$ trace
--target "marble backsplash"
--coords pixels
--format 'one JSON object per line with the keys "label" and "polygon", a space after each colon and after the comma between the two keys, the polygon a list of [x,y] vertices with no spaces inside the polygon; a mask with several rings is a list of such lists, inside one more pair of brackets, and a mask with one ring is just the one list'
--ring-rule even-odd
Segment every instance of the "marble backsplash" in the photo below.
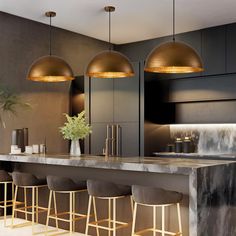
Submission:
{"label": "marble backsplash", "polygon": [[236,153],[236,124],[186,124],[184,125],[170,125],[170,135],[172,140],[175,140],[177,138],[183,138],[187,136],[193,140],[195,147],[195,152],[202,154],[227,154]]}

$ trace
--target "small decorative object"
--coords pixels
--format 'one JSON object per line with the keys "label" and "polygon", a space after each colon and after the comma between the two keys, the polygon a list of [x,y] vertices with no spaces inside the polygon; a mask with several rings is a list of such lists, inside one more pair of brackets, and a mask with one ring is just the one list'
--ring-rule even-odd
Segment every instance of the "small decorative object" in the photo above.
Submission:
{"label": "small decorative object", "polygon": [[32,150],[34,154],[39,154],[39,150],[40,148],[38,144],[33,144],[32,146]]}
{"label": "small decorative object", "polygon": [[28,154],[32,154],[33,153],[33,149],[32,146],[25,146],[25,153]]}
{"label": "small decorative object", "polygon": [[70,155],[79,156],[81,155],[80,145],[79,143],[79,139],[83,139],[91,133],[91,126],[85,122],[85,111],[83,111],[76,116],[71,117],[67,114],[65,114],[67,121],[64,125],[64,126],[59,128],[61,133],[62,133],[64,139],[66,139],[71,140]]}
{"label": "small decorative object", "polygon": [[192,141],[190,137],[185,137],[183,141],[183,153],[192,153],[193,151],[193,145]]}
{"label": "small decorative object", "polygon": [[21,148],[18,147],[18,145],[11,145],[11,153],[9,154],[21,154]]}
{"label": "small decorative object", "polygon": [[46,154],[46,145],[44,144],[40,144],[40,154]]}
{"label": "small decorative object", "polygon": [[175,143],[175,152],[178,153],[182,153],[183,149],[183,142],[181,138],[176,138]]}

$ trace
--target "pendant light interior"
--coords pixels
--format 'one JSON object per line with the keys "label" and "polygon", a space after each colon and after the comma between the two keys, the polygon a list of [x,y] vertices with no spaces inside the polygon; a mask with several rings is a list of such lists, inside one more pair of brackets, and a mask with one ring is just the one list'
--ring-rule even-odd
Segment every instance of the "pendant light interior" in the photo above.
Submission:
{"label": "pendant light interior", "polygon": [[109,49],[97,54],[89,63],[87,67],[86,74],[88,76],[94,78],[121,78],[134,76],[134,72],[132,64],[126,56],[116,51],[112,50],[111,37],[111,13],[115,11],[115,7],[113,6],[107,6],[103,9],[109,14],[109,37],[108,35],[109,41]]}
{"label": "pendant light interior", "polygon": [[165,43],[158,46],[154,48],[148,56],[146,61],[144,70],[147,72],[162,73],[186,73],[203,72],[203,65],[200,57],[194,49],[190,46],[184,43],[175,41],[175,0],[173,0],[173,25],[172,42]]}
{"label": "pendant light interior", "polygon": [[45,17],[46,16],[50,18],[49,35],[49,55],[38,58],[31,66],[28,73],[28,80],[40,82],[58,82],[69,81],[74,79],[73,72],[71,68],[68,63],[63,60],[62,58],[52,55],[52,49],[51,45],[52,39],[52,17],[56,17],[56,12],[55,12],[50,11],[45,13]]}

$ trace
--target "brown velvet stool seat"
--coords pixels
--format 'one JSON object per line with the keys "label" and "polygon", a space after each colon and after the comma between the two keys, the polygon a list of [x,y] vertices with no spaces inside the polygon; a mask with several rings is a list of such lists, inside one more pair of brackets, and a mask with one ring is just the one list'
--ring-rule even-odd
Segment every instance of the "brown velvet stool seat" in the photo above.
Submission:
{"label": "brown velvet stool seat", "polygon": [[[56,226],[58,230],[58,221],[62,221],[70,223],[69,224],[69,230],[71,234],[74,230],[75,232],[75,222],[82,219],[86,219],[88,215],[77,213],[76,212],[76,194],[79,193],[87,191],[86,182],[87,181],[80,181],[76,182],[71,179],[66,177],[52,176],[47,176],[47,181],[48,187],[50,191],[49,197],[48,210],[46,225],[48,229],[49,221],[50,219],[54,219],[56,222]],[[56,194],[69,194],[69,204],[70,208],[69,211],[65,212],[58,212],[57,209]],[[53,197],[53,201],[54,209],[51,208],[52,203],[52,199]],[[69,219],[65,218],[66,217],[62,218],[63,214],[65,216],[69,216]],[[54,210],[54,213],[51,213],[52,210]]]}
{"label": "brown velvet stool seat", "polygon": [[[17,172],[13,172],[12,174],[13,182],[16,187],[15,190],[15,194],[13,202],[12,224],[13,229],[15,227],[24,226],[28,224],[28,223],[32,224],[32,234],[36,234],[34,232],[34,226],[35,222],[38,223],[38,219],[39,213],[42,213],[47,211],[46,207],[39,206],[39,189],[47,187],[47,185],[46,178],[39,178],[34,175],[29,173]],[[14,219],[15,215],[17,212],[21,212],[25,214],[25,218],[28,222],[28,215],[31,215],[31,222],[29,222],[22,224],[14,224]],[[17,200],[19,189],[23,189],[24,195],[24,202],[17,201]],[[27,202],[27,190],[31,190],[32,193],[32,197],[31,204],[30,206]]]}
{"label": "brown velvet stool seat", "polygon": [[[116,230],[122,228],[126,227],[130,224],[129,223],[120,221],[117,221],[116,216],[116,200],[121,198],[130,197],[131,203],[131,209],[133,213],[133,202],[131,196],[131,187],[126,185],[122,185],[109,182],[94,180],[87,180],[87,186],[89,197],[89,201],[87,217],[86,230],[85,235],[88,235],[89,226],[94,227],[96,228],[97,232],[97,236],[99,236],[99,229],[108,230],[110,236],[110,232],[113,232],[113,236],[116,236]],[[97,216],[96,203],[95,198],[108,200],[108,217],[109,218],[105,219],[98,220]],[[90,222],[90,217],[92,202],[93,204],[95,221],[94,222]],[[112,209],[113,213],[113,217],[111,217],[111,204],[113,200]],[[107,226],[103,226],[102,223],[107,223]]]}
{"label": "brown velvet stool seat", "polygon": [[[3,201],[0,201],[0,208],[3,209],[4,213],[4,225],[6,228],[7,213],[7,209],[8,207],[12,207],[13,203],[14,193],[14,186],[11,175],[6,171],[4,170],[0,170],[0,185],[3,185],[4,191],[4,197]],[[12,196],[11,199],[8,199],[8,185],[11,185]]]}
{"label": "brown velvet stool seat", "polygon": [[[140,235],[147,232],[152,231],[155,236],[155,233],[161,233],[162,236],[167,235],[182,235],[182,229],[180,213],[180,206],[179,204],[183,197],[183,194],[178,192],[165,190],[161,188],[152,187],[148,186],[133,185],[132,188],[132,193],[133,199],[135,203],[134,208],[134,212],[132,230],[132,236],[136,235]],[[135,232],[135,224],[136,220],[137,208],[138,205],[142,205],[152,207],[153,209],[153,228],[150,228],[142,230],[138,232]],[[173,206],[174,204],[177,208],[177,214],[179,231],[178,232],[174,232],[166,231],[165,228],[165,208],[168,207]],[[158,207],[161,208],[162,218],[162,224],[161,229],[157,229],[156,224],[156,212]]]}

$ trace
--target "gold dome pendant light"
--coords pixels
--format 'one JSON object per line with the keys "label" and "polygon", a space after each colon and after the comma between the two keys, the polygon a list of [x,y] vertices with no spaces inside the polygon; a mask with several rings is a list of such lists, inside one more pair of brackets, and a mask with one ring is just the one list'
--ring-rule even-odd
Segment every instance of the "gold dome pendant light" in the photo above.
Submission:
{"label": "gold dome pendant light", "polygon": [[146,61],[144,70],[147,72],[162,73],[189,73],[200,72],[204,70],[203,65],[201,59],[195,50],[187,44],[175,41],[175,0],[173,0],[173,42],[165,43],[153,49],[148,56]]}
{"label": "gold dome pendant light", "polygon": [[56,16],[56,12],[46,12],[45,15],[50,18],[50,26],[49,55],[41,57],[34,62],[31,66],[28,73],[28,80],[36,81],[41,82],[58,82],[69,81],[74,79],[73,72],[71,68],[66,61],[59,57],[52,55],[51,50],[51,44],[52,38],[51,33],[52,29],[51,22],[51,18]]}
{"label": "gold dome pendant light", "polygon": [[89,63],[87,67],[86,74],[87,76],[95,78],[118,78],[129,77],[134,76],[134,72],[132,64],[126,56],[116,51],[112,50],[111,39],[111,12],[115,12],[115,7],[111,6],[107,6],[103,9],[109,13],[109,42],[110,46],[109,50],[106,50],[96,55]]}

